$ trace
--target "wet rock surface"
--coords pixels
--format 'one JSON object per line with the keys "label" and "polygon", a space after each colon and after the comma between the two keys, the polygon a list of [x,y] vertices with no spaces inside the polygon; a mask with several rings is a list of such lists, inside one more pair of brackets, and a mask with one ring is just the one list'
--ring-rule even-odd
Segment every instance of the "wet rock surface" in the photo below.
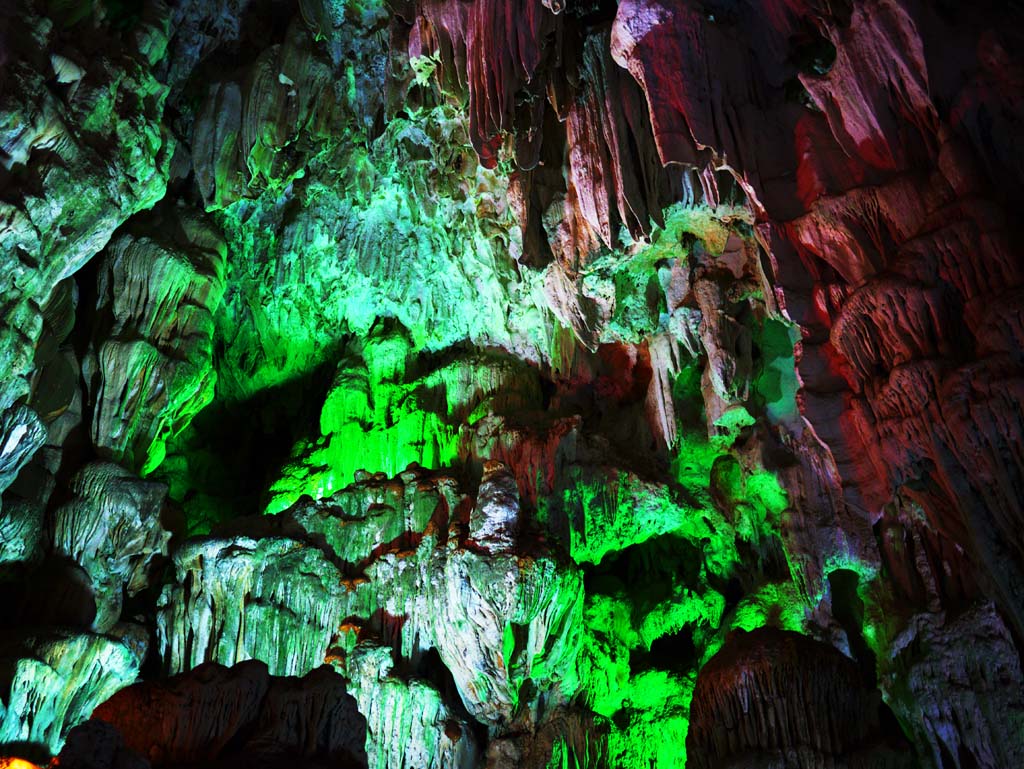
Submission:
{"label": "wet rock surface", "polygon": [[512,767],[1012,767],[1022,763],[1024,593],[1021,230],[1022,14],[1015,4],[914,3],[908,0],[719,2],[510,0],[245,0],[142,3],[12,0],[0,17],[0,754],[63,767],[225,766]]}
{"label": "wet rock surface", "polygon": [[223,293],[225,247],[215,227],[194,212],[175,210],[136,220],[136,231],[122,233],[109,244],[102,255],[98,285],[99,344],[87,361],[86,380],[91,382],[89,397],[95,405],[92,417],[92,441],[99,451],[133,470],[147,473],[160,464],[164,455],[164,443],[212,399],[215,376],[212,369],[213,316]]}

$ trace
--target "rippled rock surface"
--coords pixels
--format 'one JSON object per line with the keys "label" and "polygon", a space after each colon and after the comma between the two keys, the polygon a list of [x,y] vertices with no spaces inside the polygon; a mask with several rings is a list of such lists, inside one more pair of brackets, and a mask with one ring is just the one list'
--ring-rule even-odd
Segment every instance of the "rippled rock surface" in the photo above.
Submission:
{"label": "rippled rock surface", "polygon": [[73,767],[353,765],[442,769],[692,767],[1003,769],[1022,764],[1024,593],[1024,337],[1020,216],[1024,202],[1022,12],[1018,4],[792,0],[387,0],[9,0],[0,10],[0,756]]}

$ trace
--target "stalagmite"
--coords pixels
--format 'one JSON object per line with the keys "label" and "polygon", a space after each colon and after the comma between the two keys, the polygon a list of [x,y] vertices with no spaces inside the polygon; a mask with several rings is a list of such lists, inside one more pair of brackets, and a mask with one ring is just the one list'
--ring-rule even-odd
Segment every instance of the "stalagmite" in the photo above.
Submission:
{"label": "stalagmite", "polygon": [[1024,237],[1017,213],[1024,202],[1024,14],[1019,3],[923,3],[912,0],[344,0],[6,0],[0,13],[0,765],[104,769],[347,766],[381,769],[589,769],[769,766],[775,769],[1008,769],[1022,764],[1024,610]]}

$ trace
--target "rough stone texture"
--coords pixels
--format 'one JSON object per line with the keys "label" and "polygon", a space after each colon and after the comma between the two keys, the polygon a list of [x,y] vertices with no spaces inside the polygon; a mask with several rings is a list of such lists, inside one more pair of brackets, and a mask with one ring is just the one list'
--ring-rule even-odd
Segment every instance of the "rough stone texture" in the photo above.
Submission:
{"label": "rough stone texture", "polygon": [[[277,674],[308,672],[328,660],[345,679],[366,719],[366,756],[378,766],[900,765],[907,744],[922,767],[1012,766],[1020,762],[1020,639],[1024,633],[1024,486],[1020,224],[1024,103],[1020,8],[1006,3],[630,0],[615,3],[512,0],[89,3],[20,1],[0,7],[0,527],[1,630],[15,638],[70,637],[114,622],[123,583],[126,609],[160,642],[145,677],[259,657]],[[139,473],[166,482],[175,561],[149,588],[131,594],[161,542]],[[286,696],[259,729],[270,735],[319,733],[320,699]],[[114,680],[89,665],[74,677],[72,718],[46,733],[46,751]],[[181,684],[218,713],[236,670]],[[118,762],[117,736],[95,729],[103,754]],[[199,732],[191,726],[165,736],[170,753]],[[26,707],[48,714],[54,696],[42,687]],[[121,463],[89,487],[97,457]],[[245,762],[237,732],[222,760]],[[152,737],[137,723],[123,733],[127,743]],[[5,711],[19,731],[32,713]]]}
{"label": "rough stone texture", "polygon": [[438,690],[425,680],[414,678],[401,678],[394,675],[391,648],[362,644],[354,649],[344,665],[346,674],[352,681],[353,694],[367,723],[366,748],[368,765],[374,769],[393,767],[397,769],[412,769],[419,766],[428,769],[472,767],[478,765],[479,747],[469,724],[451,711]]}
{"label": "rough stone texture", "polygon": [[145,653],[145,642],[139,650],[136,629],[123,628],[125,641],[118,640],[116,631],[109,636],[61,632],[5,638],[3,649],[4,668],[3,693],[0,701],[0,743],[39,744],[53,753],[57,752],[69,730],[90,715],[94,708],[120,689],[134,681]]}
{"label": "rough stone texture", "polygon": [[[67,278],[59,282],[42,308],[43,328],[34,356],[35,370],[31,379],[28,405],[18,405],[13,413],[19,423],[16,432],[26,429],[19,442],[20,448],[27,448],[26,443],[32,443],[34,453],[26,462],[24,454],[17,460],[21,465],[15,478],[8,477],[0,484],[5,486],[0,514],[0,527],[12,526],[11,536],[0,539],[0,561],[6,561],[9,568],[25,568],[38,560],[43,550],[46,509],[55,488],[63,459],[64,447],[80,423],[82,414],[82,390],[79,383],[79,363],[68,338],[74,326],[79,293],[73,278]],[[43,431],[42,440],[38,438],[40,427]]]}
{"label": "rough stone texture", "polygon": [[[265,664],[247,661],[229,669],[210,663],[161,683],[140,683],[119,692],[96,709],[91,720],[73,730],[58,759],[61,766],[80,766],[92,752],[96,769],[127,769],[129,759],[143,766],[282,766],[300,759],[308,766],[366,767],[363,745],[365,722],[341,678],[327,667],[312,671],[300,679],[269,676]],[[99,758],[103,748],[110,758]]]}
{"label": "rough stone texture", "polygon": [[[763,629],[731,639],[699,674],[692,704],[688,751],[693,766],[802,767],[910,767],[915,765],[904,744],[889,744],[879,725],[879,696],[865,687],[854,664],[833,648],[792,633]],[[752,708],[766,717],[749,719]]]}
{"label": "rough stone texture", "polygon": [[182,672],[208,661],[229,665],[253,658],[266,663],[272,675],[301,675],[323,664],[329,642],[344,614],[342,600],[345,591],[339,571],[319,550],[300,541],[282,538],[255,539],[247,538],[228,539],[206,538],[189,541],[173,554],[177,580],[165,588],[158,603],[157,627],[162,655],[170,672]]}
{"label": "rough stone texture", "polygon": [[94,403],[92,426],[93,444],[104,454],[144,474],[152,471],[163,459],[165,442],[183,429],[194,415],[212,400],[215,377],[212,367],[213,317],[224,289],[225,245],[212,224],[188,210],[170,210],[133,222],[131,231],[117,236],[103,253],[97,290],[99,323],[95,358],[88,361],[87,381],[92,380],[90,395]]}
{"label": "rough stone texture", "polygon": [[[117,226],[135,212],[152,206],[165,192],[172,141],[160,121],[167,90],[148,70],[152,60],[160,57],[165,40],[161,22],[145,27],[149,45],[122,46],[111,41],[105,51],[102,36],[95,48],[83,50],[51,20],[38,14],[33,2],[25,2],[4,19],[5,58],[11,58],[3,73],[4,100],[0,118],[3,153],[1,185],[11,190],[0,207],[0,240],[5,278],[1,362],[4,386],[0,395],[0,408],[9,413],[28,392],[35,351],[43,330],[43,308],[58,282],[76,272],[103,247]],[[7,441],[2,450],[8,464],[21,441]],[[31,425],[23,410],[18,425]],[[58,83],[52,90],[45,82],[52,77]],[[11,417],[4,417],[11,430],[17,429]]]}
{"label": "rough stone texture", "polygon": [[151,584],[150,570],[157,558],[166,555],[170,533],[161,524],[161,509],[167,489],[161,484],[143,481],[119,466],[106,463],[93,463],[80,470],[71,483],[72,500],[58,509],[54,515],[53,552],[74,561],[86,571],[97,604],[92,630],[104,634],[120,619],[123,593],[133,596]]}
{"label": "rough stone texture", "polygon": [[889,679],[886,686],[894,711],[907,722],[915,725],[915,738],[930,747],[933,762],[938,765],[948,756],[957,756],[962,764],[969,760],[979,767],[1013,766],[1024,760],[1019,736],[1024,725],[1024,686],[1018,657],[1014,652],[1009,632],[992,604],[975,607],[955,618],[932,614],[920,615],[894,644],[893,659],[886,664],[882,676]]}
{"label": "rough stone texture", "polygon": [[[941,405],[960,381],[983,379],[996,389],[979,403],[1012,396],[1016,375],[1006,370],[1008,350],[1004,335],[979,331],[988,322],[970,307],[1013,305],[1019,279],[997,202],[984,193],[977,162],[993,150],[969,141],[955,129],[979,108],[974,83],[954,83],[935,57],[965,61],[976,57],[966,34],[954,34],[931,9],[910,9],[893,2],[860,4],[846,17],[796,5],[779,8],[771,24],[760,24],[755,13],[720,24],[686,6],[633,1],[619,6],[612,38],[613,52],[645,88],[661,159],[692,164],[695,146],[712,147],[753,192],[774,261],[777,296],[790,317],[805,329],[800,367],[805,393],[803,414],[828,449],[833,486],[840,483],[851,512],[839,511],[839,526],[854,535],[848,546],[869,561],[854,510],[878,507],[895,489],[921,481],[923,465],[934,464],[946,487],[965,485],[961,467],[974,471],[989,446],[1016,444],[1019,418],[992,418],[975,411],[970,424],[992,423],[970,457],[944,454],[946,445],[969,450],[965,432],[967,423],[935,432],[939,445],[926,435],[948,418],[933,413],[915,427],[905,419],[922,411],[905,401]],[[1017,580],[1012,535],[993,543],[985,532],[999,530],[1000,510],[1017,501],[991,499],[980,510],[959,510],[981,491],[937,502],[936,511],[949,506],[960,520],[977,521],[977,564],[996,571],[1005,591]],[[835,62],[811,59],[809,69],[794,72],[795,57],[785,60],[786,36],[804,17],[816,18],[823,37],[835,47]],[[821,113],[802,111],[785,102],[782,82],[797,74]],[[729,35],[742,30],[760,43],[738,54],[728,47]],[[937,95],[965,100],[965,113],[939,114]],[[985,232],[985,245],[975,250],[963,236],[967,231]],[[733,96],[750,83],[747,72],[760,72],[747,99]],[[998,277],[998,284],[980,285],[972,276],[982,273]],[[705,91],[710,71],[722,86],[714,95]],[[1009,477],[995,487],[1020,489],[1019,481]],[[789,166],[794,184],[782,183],[780,170]],[[797,138],[793,156],[776,150],[794,144],[787,134]],[[748,134],[754,125],[768,126],[759,138]],[[965,332],[986,342],[956,341]],[[941,372],[941,381],[927,375],[928,370]],[[855,331],[863,323],[872,324],[868,332]],[[949,242],[965,244],[951,252]],[[952,321],[963,316],[966,328]]]}
{"label": "rough stone texture", "polygon": [[[3,434],[2,462],[5,469],[0,477],[0,484],[5,488],[13,482],[21,469],[45,441],[45,430],[34,411],[22,404],[1,415]],[[33,561],[38,553],[43,528],[40,512],[29,507],[8,505],[0,508],[0,563],[7,564]]]}
{"label": "rough stone texture", "polygon": [[428,611],[433,611],[430,634],[446,666],[451,670],[465,705],[477,719],[502,732],[532,727],[540,715],[541,701],[547,708],[569,700],[578,686],[574,668],[581,641],[578,626],[582,603],[582,584],[579,575],[547,559],[533,559],[520,556],[480,556],[470,551],[454,553],[446,559]]}
{"label": "rough stone texture", "polygon": [[59,755],[59,765],[73,769],[150,769],[151,763],[125,745],[123,735],[114,727],[103,721],[91,719],[76,727],[70,732]]}
{"label": "rough stone texture", "polygon": [[488,462],[484,465],[483,473],[476,503],[470,515],[469,528],[469,537],[477,545],[491,553],[514,552],[519,525],[520,509],[519,496],[515,478],[507,466],[497,462]]}
{"label": "rough stone texture", "polygon": [[[579,685],[574,665],[581,641],[582,581],[575,569],[543,553],[491,553],[466,538],[468,506],[452,481],[411,470],[396,479],[370,478],[317,503],[301,503],[269,524],[277,530],[316,541],[345,568],[358,568],[359,577],[345,577],[321,551],[294,539],[209,538],[190,541],[174,554],[178,583],[164,590],[158,622],[162,653],[170,670],[184,670],[209,659],[228,665],[247,658],[260,659],[282,674],[300,673],[324,662],[342,619],[379,630],[400,655],[414,663],[433,648],[454,680],[461,707],[498,733],[532,729],[544,710],[572,697]],[[393,707],[405,707],[387,673],[372,671],[371,680],[353,683],[359,692],[383,685],[381,697],[399,697]],[[391,724],[379,739],[405,739]],[[453,751],[473,751],[473,747],[447,737]],[[377,747],[386,754],[405,749],[386,742]],[[371,732],[379,735],[386,725],[371,717]],[[419,728],[432,729],[439,716],[425,717]],[[419,707],[428,692],[409,701]]]}
{"label": "rough stone texture", "polygon": [[23,404],[3,413],[2,459],[3,468],[0,472],[0,485],[4,490],[14,481],[19,470],[42,445],[45,439],[45,431],[36,413]]}
{"label": "rough stone texture", "polygon": [[[580,577],[575,570],[544,553],[494,554],[478,547],[473,539],[462,540],[467,534],[466,505],[454,505],[434,496],[434,488],[451,488],[451,481],[434,481],[412,472],[404,475],[406,500],[438,499],[434,505],[415,504],[433,513],[432,518],[422,518],[419,528],[404,529],[401,535],[361,554],[366,580],[355,583],[348,614],[365,619],[391,617],[397,623],[392,640],[403,656],[414,659],[433,647],[452,676],[463,704],[475,718],[500,731],[530,726],[538,711],[537,695],[555,700],[571,697],[576,688],[574,665],[580,642],[577,625],[582,598]],[[346,516],[315,519],[327,542],[348,541]],[[382,509],[371,504],[376,513],[398,521],[409,521],[401,508]],[[375,530],[388,531],[388,524],[378,518]],[[461,496],[449,492],[449,499],[459,500]],[[301,509],[293,514],[302,522]]]}
{"label": "rough stone texture", "polygon": [[288,512],[287,516],[294,519],[310,534],[321,535],[332,553],[345,562],[365,564],[388,552],[415,550],[426,532],[446,527],[455,510],[464,504],[465,498],[454,480],[443,476],[431,477],[421,469],[412,466],[396,478],[389,478],[382,473],[367,477],[365,473],[357,482],[327,498],[312,503],[304,500]]}

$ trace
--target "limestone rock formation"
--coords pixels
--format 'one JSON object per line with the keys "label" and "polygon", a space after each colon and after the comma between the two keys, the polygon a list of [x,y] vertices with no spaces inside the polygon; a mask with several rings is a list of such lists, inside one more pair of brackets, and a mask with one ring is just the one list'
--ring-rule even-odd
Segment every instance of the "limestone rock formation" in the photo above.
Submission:
{"label": "limestone rock formation", "polygon": [[512,555],[479,557],[470,551],[453,554],[445,561],[441,586],[436,586],[431,608],[435,613],[430,633],[443,661],[451,671],[465,705],[473,716],[500,732],[531,727],[541,716],[541,708],[568,701],[576,691],[575,659],[580,647],[579,618],[582,608],[582,585],[578,573],[561,569],[551,560],[525,558]]}
{"label": "limestone rock formation", "polygon": [[0,5],[0,643],[0,752],[43,765],[66,744],[56,766],[345,765],[385,767],[899,767],[1004,769],[1020,764],[1024,619],[1024,341],[1020,209],[1024,202],[1022,12],[1019,3],[795,0],[175,0],[14,0]]}
{"label": "limestone rock formation", "polygon": [[[453,481],[410,470],[397,479],[368,478],[320,502],[301,502],[270,525],[296,538],[206,538],[187,542],[174,555],[177,582],[162,595],[158,623],[163,657],[171,671],[186,670],[209,659],[228,665],[250,658],[265,661],[274,674],[299,675],[328,660],[328,647],[343,642],[342,619],[376,633],[413,666],[432,649],[452,677],[461,708],[497,733],[533,728],[543,709],[571,699],[579,685],[575,665],[581,641],[582,581],[575,569],[544,553],[490,552],[472,536],[472,502],[459,493]],[[372,692],[406,703],[388,671],[365,660],[344,667],[369,707]],[[519,509],[514,495],[495,496],[484,489],[485,499],[502,521]],[[437,699],[438,715],[415,722],[429,732],[450,706]],[[476,750],[467,730],[467,744],[446,736],[456,754]],[[419,706],[432,696],[428,687],[407,702]],[[403,734],[386,725],[388,739],[403,739]],[[385,725],[371,718],[371,732],[378,735]],[[397,747],[385,743],[376,747],[387,755]]]}
{"label": "limestone rock formation", "polygon": [[394,672],[391,648],[367,643],[354,648],[345,663],[345,672],[352,681],[353,693],[367,722],[366,747],[368,767],[394,767],[398,769],[454,767],[468,767],[478,765],[480,750],[470,724],[447,706],[440,691],[425,679],[396,676]]}
{"label": "limestone rock formation", "polygon": [[470,515],[469,528],[469,536],[475,544],[492,553],[514,551],[519,527],[520,505],[515,478],[508,467],[498,462],[487,462],[484,467],[478,498]]}
{"label": "limestone rock formation", "polygon": [[133,231],[121,234],[104,250],[97,289],[99,298],[97,310],[103,328],[98,329],[95,359],[88,359],[87,381],[92,380],[90,396],[95,405],[92,420],[92,440],[100,451],[135,470],[148,473],[162,462],[165,442],[185,427],[192,416],[212,400],[215,375],[212,369],[213,316],[224,290],[225,245],[213,226],[192,212],[175,210],[133,224]]}
{"label": "limestone rock formation", "polygon": [[132,630],[124,627],[125,641],[112,636],[53,631],[35,636],[27,635],[5,639],[2,653],[7,673],[0,704],[0,742],[42,746],[53,753],[57,752],[69,730],[90,715],[95,707],[135,680],[146,648],[138,649],[130,637],[138,635]]}
{"label": "limestone rock formation", "polygon": [[943,756],[958,756],[963,763],[972,760],[979,766],[1010,766],[1022,760],[1019,736],[1024,717],[1024,702],[1018,658],[1010,649],[1009,630],[990,604],[976,607],[953,620],[934,615],[921,615],[895,646],[892,660],[885,667],[893,710],[904,720],[917,725],[915,737],[929,746],[936,765],[944,760]]}
{"label": "limestone rock formation", "polygon": [[80,769],[147,769],[152,766],[147,760],[124,745],[124,738],[116,728],[103,721],[90,719],[71,731],[58,757],[59,765]]}
{"label": "limestone rock formation", "polygon": [[[45,441],[45,430],[34,411],[25,405],[20,405],[2,415],[4,432],[2,438],[4,447],[2,458],[5,470],[0,478],[0,484],[6,488],[15,480],[20,470]],[[12,563],[33,561],[37,556],[43,528],[41,517],[38,512],[29,508],[13,506],[9,502],[6,510],[0,507],[0,530],[3,534],[0,546],[0,563]]]}
{"label": "limestone rock formation", "polygon": [[[692,705],[688,750],[693,765],[702,767],[738,765],[765,767],[781,764],[811,767],[908,767],[914,764],[905,746],[885,733],[879,721],[880,698],[870,693],[859,678],[856,666],[834,649],[798,635],[763,629],[731,639],[700,673]],[[753,705],[769,717],[751,723],[745,716]]]}
{"label": "limestone rock formation", "polygon": [[170,672],[183,672],[207,661],[230,665],[249,659],[265,661],[272,675],[301,675],[322,665],[331,636],[344,616],[342,598],[345,589],[338,569],[319,550],[300,541],[277,537],[257,540],[249,538],[228,539],[206,538],[186,542],[173,556],[177,580],[166,588],[159,599],[157,625],[162,655]]}
{"label": "limestone rock formation", "polygon": [[[94,56],[74,43],[57,24],[28,1],[4,16],[5,59],[10,59],[3,72],[4,101],[0,118],[3,152],[3,186],[13,192],[4,201],[0,234],[6,279],[4,296],[1,409],[9,413],[27,393],[35,350],[44,326],[41,309],[59,281],[75,273],[103,247],[115,229],[133,213],[150,207],[164,195],[173,140],[161,120],[167,89],[152,74],[150,64],[160,57],[167,38],[161,24],[146,26],[147,44],[119,45],[111,38],[105,50],[101,37]],[[7,462],[13,462],[21,440],[8,440],[2,450]],[[24,415],[18,421],[24,431],[31,428]]]}
{"label": "limestone rock formation", "polygon": [[97,603],[93,631],[106,633],[121,617],[122,594],[135,595],[151,583],[150,571],[156,559],[166,555],[170,532],[162,527],[161,510],[166,490],[160,483],[141,481],[128,471],[116,465],[104,463],[93,463],[80,470],[72,481],[71,490],[75,497],[54,513],[53,553],[69,558],[85,570]]}

